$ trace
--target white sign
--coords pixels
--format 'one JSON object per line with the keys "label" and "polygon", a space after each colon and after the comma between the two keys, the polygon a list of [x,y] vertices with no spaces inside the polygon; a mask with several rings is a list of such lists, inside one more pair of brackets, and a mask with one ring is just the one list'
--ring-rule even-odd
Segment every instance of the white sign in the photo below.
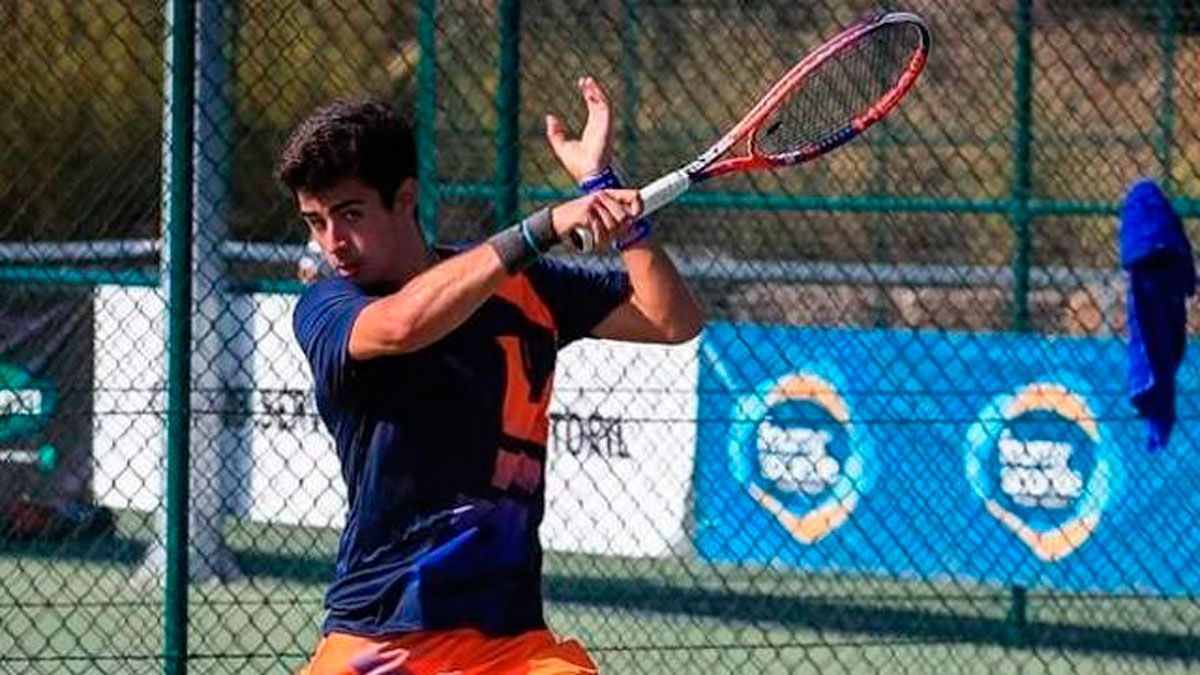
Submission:
{"label": "white sign", "polygon": [[687,496],[692,477],[696,439],[698,368],[698,339],[678,346],[648,345],[590,340],[575,343],[559,354],[550,412],[551,424],[546,485],[547,506],[541,533],[545,547],[552,550],[639,557],[664,557],[678,554],[687,542],[684,525]]}
{"label": "white sign", "polygon": [[257,295],[254,299],[253,337],[256,346],[253,358],[254,387],[251,396],[251,458],[249,514],[254,519],[271,522],[340,528],[344,522],[346,507],[346,492],[334,443],[317,414],[310,367],[292,332],[292,314],[298,297],[288,295]]}
{"label": "white sign", "polygon": [[[685,545],[684,518],[694,462],[698,340],[677,347],[583,340],[560,352],[550,410],[551,423],[542,542],[551,550],[630,556],[669,556]],[[346,495],[334,444],[317,415],[310,368],[292,334],[292,313],[297,297],[289,295],[253,295],[250,329],[254,353],[241,367],[249,373],[248,430],[225,460],[242,480],[226,503],[235,505],[238,514],[267,522],[338,528],[345,522]],[[98,287],[96,300],[95,431],[96,493],[110,507],[152,510],[160,507],[161,470],[165,451],[164,403],[165,378],[163,300],[156,289]]]}
{"label": "white sign", "polygon": [[109,286],[98,286],[94,297],[93,456],[94,466],[93,487],[99,503],[109,507],[151,511],[161,507],[162,468],[165,463],[165,303],[158,289]]}

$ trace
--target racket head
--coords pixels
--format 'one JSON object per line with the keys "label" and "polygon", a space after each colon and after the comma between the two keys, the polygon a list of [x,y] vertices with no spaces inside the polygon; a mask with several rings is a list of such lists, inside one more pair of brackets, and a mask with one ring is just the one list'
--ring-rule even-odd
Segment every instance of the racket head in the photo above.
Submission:
{"label": "racket head", "polygon": [[[795,64],[719,142],[685,169],[697,181],[727,173],[783,167],[810,161],[847,143],[893,111],[916,82],[926,63],[931,45],[931,34],[921,18],[905,11],[878,14],[850,26]],[[714,161],[743,139],[747,141],[747,153],[718,161]]]}

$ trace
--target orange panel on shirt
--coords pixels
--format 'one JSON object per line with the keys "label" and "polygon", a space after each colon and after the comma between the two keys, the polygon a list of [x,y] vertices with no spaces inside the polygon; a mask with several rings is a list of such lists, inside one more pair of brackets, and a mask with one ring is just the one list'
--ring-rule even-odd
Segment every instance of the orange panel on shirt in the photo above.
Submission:
{"label": "orange panel on shirt", "polygon": [[[526,373],[520,338],[514,335],[502,335],[496,338],[505,354],[507,377],[503,408],[503,425],[505,434],[545,446],[548,438],[548,420],[547,413],[551,387],[543,387],[537,399],[532,396],[533,388]],[[556,330],[551,312],[536,292],[527,276],[520,273],[504,282],[497,292],[497,296],[515,305],[532,322],[543,327],[556,337]]]}
{"label": "orange panel on shirt", "polygon": [[503,411],[503,430],[508,435],[542,445],[546,444],[548,437],[548,418],[547,413],[552,386],[543,387],[540,397],[532,399],[532,386],[527,377],[522,359],[520,338],[513,336],[498,336],[497,340],[505,353],[507,377]]}
{"label": "orange panel on shirt", "polygon": [[551,312],[536,292],[526,274],[519,274],[511,277],[503,283],[496,292],[497,296],[515,305],[531,320],[543,326],[557,335],[556,327]]}

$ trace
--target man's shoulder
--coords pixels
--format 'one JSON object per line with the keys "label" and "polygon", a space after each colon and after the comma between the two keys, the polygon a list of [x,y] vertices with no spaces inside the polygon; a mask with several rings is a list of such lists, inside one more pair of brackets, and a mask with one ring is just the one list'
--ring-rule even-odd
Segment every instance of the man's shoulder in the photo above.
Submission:
{"label": "man's shoulder", "polygon": [[365,290],[348,280],[338,277],[328,277],[320,280],[307,287],[301,294],[294,307],[292,316],[293,330],[299,338],[317,331],[320,326],[327,325],[330,317],[347,312],[355,312],[369,302],[370,296]]}
{"label": "man's shoulder", "polygon": [[336,276],[327,276],[321,278],[315,282],[306,286],[304,290],[301,294],[301,297],[346,293],[363,294],[362,290],[352,282],[342,277]]}
{"label": "man's shoulder", "polygon": [[307,286],[301,293],[295,311],[299,313],[312,310],[333,301],[367,296],[364,290],[349,280],[334,276],[323,278]]}

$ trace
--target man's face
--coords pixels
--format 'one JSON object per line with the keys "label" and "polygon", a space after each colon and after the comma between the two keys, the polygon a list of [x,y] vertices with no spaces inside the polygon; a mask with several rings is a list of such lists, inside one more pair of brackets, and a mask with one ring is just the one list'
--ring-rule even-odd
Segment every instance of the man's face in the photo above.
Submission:
{"label": "man's face", "polygon": [[[315,192],[299,191],[297,195],[298,206],[314,240],[318,243],[326,260],[338,275],[364,286],[392,281],[406,254],[419,255],[419,251],[404,251],[412,243],[404,235],[405,227],[413,228],[398,217],[399,208],[387,208],[376,190],[355,178],[348,178],[327,189]],[[410,201],[407,191],[412,187],[406,184],[397,196],[396,206]]]}

